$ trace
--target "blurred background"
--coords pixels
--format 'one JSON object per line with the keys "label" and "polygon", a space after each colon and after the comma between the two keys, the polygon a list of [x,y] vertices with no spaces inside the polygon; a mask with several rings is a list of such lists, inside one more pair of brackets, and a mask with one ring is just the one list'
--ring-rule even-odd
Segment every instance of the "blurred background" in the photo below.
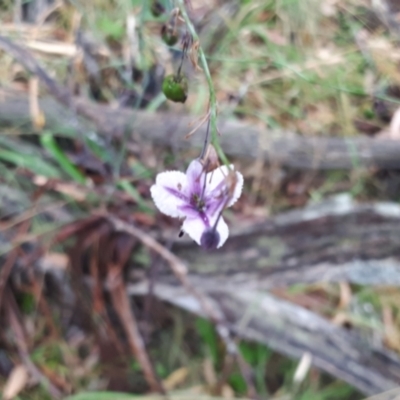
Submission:
{"label": "blurred background", "polygon": [[[395,0],[97,0],[1,0],[0,7],[0,391],[4,399],[159,399],[155,393],[168,393],[169,400],[184,399],[393,399],[400,398],[400,291],[400,205],[400,3]],[[184,237],[179,239],[180,223],[158,213],[148,191],[159,171],[184,169],[198,155],[204,139],[209,101],[209,87],[197,55],[199,43],[205,53],[217,97],[220,140],[227,157],[246,178],[242,198],[225,214],[232,234],[224,248],[209,254]],[[189,83],[185,103],[169,102],[162,90],[163,79],[181,68]],[[201,41],[191,40],[184,20],[174,10],[184,5]],[[212,319],[201,303],[203,296],[222,319]],[[217,335],[220,327],[230,329],[232,339]],[[189,286],[178,272],[187,267]]]}

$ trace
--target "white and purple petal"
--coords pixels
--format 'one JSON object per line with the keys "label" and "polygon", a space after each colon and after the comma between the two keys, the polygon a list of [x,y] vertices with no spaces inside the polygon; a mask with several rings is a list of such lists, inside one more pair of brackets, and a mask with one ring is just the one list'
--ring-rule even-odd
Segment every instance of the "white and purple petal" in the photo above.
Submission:
{"label": "white and purple petal", "polygon": [[[215,198],[220,196],[225,191],[226,187],[226,181],[228,176],[230,172],[234,170],[234,166],[230,165],[229,167],[225,166],[222,166],[208,173],[206,177],[206,187],[205,196],[208,198],[214,197]],[[236,171],[235,173],[236,177],[236,184],[232,196],[226,204],[225,207],[229,207],[233,205],[238,199],[241,195],[242,190],[243,186],[243,178],[242,174]]]}
{"label": "white and purple petal", "polygon": [[203,233],[206,228],[204,223],[201,218],[194,217],[196,218],[186,218],[183,223],[182,228],[182,230],[186,233],[199,245],[201,244],[201,237]]}
{"label": "white and purple petal", "polygon": [[203,191],[205,177],[204,168],[198,159],[194,159],[189,165],[186,172],[188,193],[197,195],[201,195]]}
{"label": "white and purple petal", "polygon": [[178,218],[182,218],[187,215],[184,210],[184,207],[189,205],[189,195],[187,191],[187,179],[184,173],[177,171],[166,171],[168,172],[163,172],[157,175],[156,182],[150,189],[153,200],[158,209],[163,213],[171,217]]}
{"label": "white and purple petal", "polygon": [[[182,230],[190,236],[197,244],[201,246],[202,244],[201,242],[202,236],[206,231],[213,228],[216,221],[217,221],[218,216],[211,218],[206,221],[202,218],[199,217],[195,218],[186,218],[182,226]],[[216,229],[219,236],[219,240],[218,244],[215,248],[220,248],[226,241],[229,235],[229,231],[228,227],[226,223],[222,217],[220,217],[217,224]]]}
{"label": "white and purple petal", "polygon": [[229,235],[229,230],[228,226],[225,221],[221,216],[218,222],[216,229],[219,235],[219,243],[217,247],[218,248],[220,248],[226,241]]}
{"label": "white and purple petal", "polygon": [[230,207],[234,204],[235,204],[238,199],[240,198],[243,188],[244,179],[242,174],[239,172],[237,171],[235,172],[236,176],[236,184],[231,197],[226,206],[226,207]]}
{"label": "white and purple petal", "polygon": [[206,192],[212,192],[221,188],[221,185],[225,183],[229,173],[229,169],[233,169],[233,165],[230,165],[228,169],[228,167],[224,165],[217,168],[211,171],[206,174]]}

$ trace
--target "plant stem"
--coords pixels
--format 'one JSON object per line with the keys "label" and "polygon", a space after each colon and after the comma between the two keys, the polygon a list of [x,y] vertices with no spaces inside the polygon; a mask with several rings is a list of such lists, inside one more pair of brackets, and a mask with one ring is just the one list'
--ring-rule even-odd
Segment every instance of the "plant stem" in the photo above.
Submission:
{"label": "plant stem", "polygon": [[[205,75],[209,89],[210,118],[211,142],[221,160],[226,165],[230,164],[220,145],[218,138],[217,121],[217,103],[215,90],[210,72],[205,54],[200,44],[199,37],[194,26],[187,13],[184,0],[176,0],[182,16],[190,33],[192,36],[194,41],[199,43],[198,52],[200,63]],[[207,137],[205,143],[202,153],[206,150],[209,140]]]}

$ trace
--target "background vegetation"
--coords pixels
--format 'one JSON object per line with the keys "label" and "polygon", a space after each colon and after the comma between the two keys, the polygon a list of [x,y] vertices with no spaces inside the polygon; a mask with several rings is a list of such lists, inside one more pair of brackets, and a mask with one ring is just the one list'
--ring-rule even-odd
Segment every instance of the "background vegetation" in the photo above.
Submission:
{"label": "background vegetation", "polygon": [[[179,224],[157,214],[148,193],[157,172],[167,169],[184,169],[197,151],[133,142],[126,131],[118,143],[93,131],[50,128],[35,98],[48,96],[44,87],[7,52],[0,52],[0,89],[30,96],[30,125],[23,121],[0,124],[0,272],[11,266],[16,270],[6,288],[0,283],[0,301],[13,292],[14,307],[25,333],[25,344],[30,361],[37,367],[37,377],[15,368],[27,363],[4,308],[0,328],[0,390],[13,385],[17,399],[41,400],[55,397],[48,384],[72,400],[151,398],[139,362],[129,354],[121,324],[110,309],[110,296],[97,296],[88,280],[90,276],[106,277],[104,269],[93,270],[88,249],[95,242],[91,235],[106,234],[104,241],[115,241],[114,254],[123,254],[122,248],[135,249],[132,255],[136,268],[123,273],[127,282],[151,273],[154,280],[162,269],[156,256],[147,248],[139,248],[124,237],[118,237],[96,218],[106,213],[129,220],[162,239],[162,232],[178,232]],[[388,24],[368,0],[289,0],[191,1],[192,18],[200,33],[212,74],[219,105],[219,117],[237,119],[270,131],[294,132],[307,137],[324,136],[347,138],[364,135],[398,140],[400,132],[391,124],[397,109],[400,78],[399,67],[398,26]],[[166,46],[160,34],[161,26],[169,21],[170,1],[161,1],[167,12],[157,17],[151,13],[151,1],[129,0],[70,1],[46,2],[40,12],[33,11],[35,2],[0,2],[1,34],[28,48],[57,82],[79,95],[110,107],[169,113],[171,120],[183,113],[193,116],[193,121],[204,116],[208,105],[208,89],[202,71],[195,71],[187,59],[183,68],[189,79],[189,95],[185,104],[171,104],[160,91],[164,74],[175,72],[180,61],[180,44]],[[174,399],[244,398],[249,395],[246,378],[236,364],[226,362],[226,350],[211,323],[154,300],[134,297],[130,302],[157,374]],[[228,216],[231,225],[260,220],[276,213],[345,192],[359,200],[399,200],[399,172],[365,168],[346,170],[300,172],[256,161],[233,160],[245,176],[245,190],[241,199]],[[359,325],[379,336],[391,350],[400,351],[400,331],[398,290],[357,287],[344,283],[314,285],[275,290],[275,294],[311,309],[341,325]],[[299,364],[259,344],[242,341],[238,346],[243,357],[252,368],[258,397],[276,399],[360,399],[364,397],[350,386],[311,367],[299,382],[293,379]],[[52,269],[68,270],[75,255],[79,259],[81,283],[71,282],[79,297],[79,309],[57,302],[59,284],[54,286],[50,278],[18,268],[18,258],[23,259],[39,243]],[[125,351],[118,354],[98,332],[103,330],[107,338],[112,325],[114,338]],[[393,15],[400,11],[394,2],[384,2]],[[114,256],[100,253],[100,259]],[[86,323],[90,313],[94,322]]]}

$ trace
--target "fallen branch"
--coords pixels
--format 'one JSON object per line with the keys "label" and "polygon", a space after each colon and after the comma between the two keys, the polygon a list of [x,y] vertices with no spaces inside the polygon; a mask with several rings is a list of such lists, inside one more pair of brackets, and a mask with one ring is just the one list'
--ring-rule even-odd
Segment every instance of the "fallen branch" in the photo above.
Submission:
{"label": "fallen branch", "polygon": [[[246,159],[255,159],[259,157],[269,163],[297,169],[349,169],[372,166],[389,169],[400,169],[400,142],[386,139],[378,140],[362,137],[345,138],[333,137],[303,137],[289,132],[264,130],[251,125],[232,120],[220,120],[221,144],[229,155]],[[166,113],[153,113],[128,109],[116,109],[81,98],[71,103],[74,105],[79,104],[79,108],[66,108],[56,103],[49,97],[44,97],[39,100],[39,106],[45,116],[46,123],[45,128],[61,132],[96,132],[108,138],[122,137],[124,130],[131,132],[131,141],[148,142],[165,146],[173,146],[178,149],[199,148],[203,145],[204,125],[188,140],[183,140],[190,130],[193,117]],[[36,131],[30,120],[28,100],[23,93],[0,89],[0,126],[10,125],[31,131]],[[86,118],[78,118],[77,113]]]}
{"label": "fallen branch", "polygon": [[[306,351],[312,355],[313,365],[349,383],[365,394],[375,394],[400,386],[400,360],[396,353],[384,349],[382,345],[375,344],[356,331],[352,332],[337,326],[312,312],[298,306],[277,298],[265,292],[257,291],[244,285],[214,288],[213,278],[209,277],[202,287],[206,296],[213,300],[224,314],[229,326],[239,337],[265,344],[279,352],[293,358],[300,358]],[[182,288],[172,284],[164,283],[161,278],[154,289],[155,296],[190,312],[206,317],[201,306],[193,296]],[[146,282],[128,287],[130,295],[144,295],[148,292]]]}
{"label": "fallen branch", "polygon": [[[205,282],[215,288],[228,285],[243,285],[248,288],[265,289],[302,283],[329,282],[339,282],[344,281],[365,285],[385,285],[400,286],[400,205],[393,203],[382,203],[359,204],[348,195],[342,195],[305,208],[276,215],[268,220],[248,227],[238,227],[232,234],[224,247],[224,251],[205,253],[201,253],[191,241],[175,243],[174,252],[190,266],[191,280],[196,287],[202,287]],[[211,275],[213,280],[209,281]]]}
{"label": "fallen branch", "polygon": [[[154,288],[154,295],[163,300],[202,316],[211,318],[203,304],[213,304],[213,315],[223,315],[223,325],[241,337],[263,343],[288,356],[299,358],[306,352],[312,353],[314,365],[337,377],[346,381],[366,394],[376,394],[400,385],[400,360],[396,354],[369,340],[362,333],[342,328],[309,311],[268,294],[263,289],[272,286],[322,280],[344,280],[347,272],[349,281],[374,283],[374,279],[380,283],[393,284],[393,277],[400,276],[400,262],[394,270],[376,270],[378,261],[372,258],[366,262],[360,260],[353,265],[341,261],[347,257],[354,258],[354,251],[360,251],[359,245],[362,239],[371,258],[378,247],[384,253],[399,247],[391,241],[392,236],[399,237],[400,207],[392,204],[368,205],[356,205],[346,195],[313,207],[280,215],[268,222],[245,230],[226,245],[227,252],[201,253],[193,248],[191,244],[181,246],[177,253],[185,256],[190,268],[190,287],[177,286],[174,278],[168,275],[160,276]],[[134,235],[168,262],[183,271],[185,267],[181,260],[146,235],[140,237],[140,232],[126,224],[114,219],[114,224],[117,229]],[[267,257],[269,251],[280,249],[288,238],[294,247],[285,247],[287,252],[292,252],[292,258],[286,267],[279,268],[279,262],[285,262],[285,252],[275,254],[272,259]],[[143,282],[129,287],[129,293],[145,295],[148,291],[148,282]],[[312,259],[314,257],[328,256],[332,263],[319,262],[315,266]],[[340,248],[351,239],[354,247]],[[268,264],[273,260],[273,273],[268,274]],[[258,264],[253,266],[250,254]],[[378,232],[373,233],[373,226],[378,226]],[[368,241],[368,227],[372,240]],[[389,230],[390,225],[397,233]],[[249,264],[241,255],[249,259]],[[381,234],[381,240],[376,240]]]}
{"label": "fallen branch", "polygon": [[[362,137],[348,138],[320,137],[310,138],[283,131],[266,131],[253,126],[235,121],[226,120],[219,123],[219,130],[222,134],[221,145],[226,153],[232,156],[248,158],[260,158],[271,163],[298,169],[351,169],[357,167],[375,166],[381,168],[400,169],[400,142],[392,140],[378,140]],[[46,118],[46,127],[53,129],[71,129],[80,133],[87,132],[90,125],[78,119],[78,116],[84,117],[98,133],[111,138],[120,138],[127,132],[131,132],[132,139],[145,140],[164,145],[173,145],[178,148],[201,147],[206,127],[200,127],[198,133],[189,141],[182,140],[187,135],[192,118],[187,116],[179,116],[166,113],[150,113],[128,109],[112,109],[111,107],[94,103],[86,99],[73,97],[68,89],[55,82],[36,60],[29,51],[0,35],[0,47],[11,55],[31,73],[37,75],[49,92],[60,104],[56,104],[49,99],[41,99],[40,106]],[[0,94],[0,123],[19,124],[24,121],[31,125],[27,101],[23,96],[2,90]]]}

